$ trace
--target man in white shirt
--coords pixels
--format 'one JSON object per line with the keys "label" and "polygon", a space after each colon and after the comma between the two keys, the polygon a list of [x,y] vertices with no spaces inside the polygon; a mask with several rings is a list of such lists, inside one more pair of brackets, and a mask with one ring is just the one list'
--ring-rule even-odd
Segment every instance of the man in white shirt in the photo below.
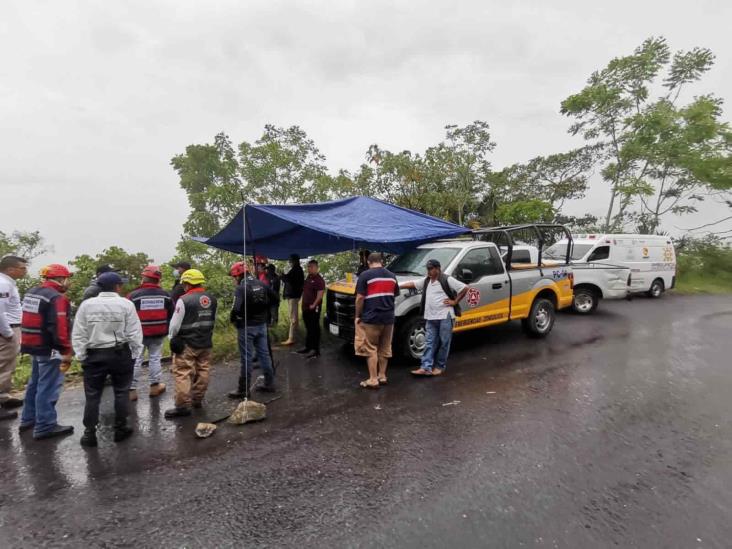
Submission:
{"label": "man in white shirt", "polygon": [[421,309],[425,319],[426,339],[426,344],[421,363],[421,367],[411,373],[418,376],[431,376],[440,375],[444,372],[451,342],[455,317],[459,315],[459,303],[465,296],[468,290],[468,286],[450,276],[442,275],[440,262],[431,258],[426,263],[428,278],[413,281],[400,283],[400,288],[412,288],[422,292],[422,302]]}
{"label": "man in white shirt", "polygon": [[114,392],[115,416],[114,441],[119,442],[132,435],[132,430],[127,424],[129,398],[128,393],[132,381],[135,360],[143,350],[142,341],[143,337],[141,324],[133,303],[119,295],[123,287],[123,280],[116,272],[109,272],[102,275],[96,280],[102,291],[97,296],[84,301],[79,308],[75,319],[72,336],[72,343],[77,358],[82,362],[85,394],[86,398],[83,422],[86,430],[81,440],[82,446],[93,447],[97,445],[96,431],[99,417],[99,407],[107,375],[111,377]]}
{"label": "man in white shirt", "polygon": [[27,260],[16,256],[5,256],[0,261],[0,420],[17,418],[17,413],[6,410],[21,406],[23,401],[9,395],[12,383],[12,378],[17,362],[17,358],[20,348],[20,327],[22,315],[21,303],[16,281],[27,274]]}

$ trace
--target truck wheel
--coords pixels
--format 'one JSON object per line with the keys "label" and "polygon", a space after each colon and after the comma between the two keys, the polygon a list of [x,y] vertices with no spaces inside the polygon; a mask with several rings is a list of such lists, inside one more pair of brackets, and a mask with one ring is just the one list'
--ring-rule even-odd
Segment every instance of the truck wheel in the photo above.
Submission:
{"label": "truck wheel", "polygon": [[659,278],[654,280],[647,294],[650,297],[655,298],[659,298],[663,293],[665,289],[663,280]]}
{"label": "truck wheel", "polygon": [[423,319],[416,315],[406,320],[399,330],[397,341],[398,347],[402,355],[407,359],[411,361],[419,361],[424,351],[426,342],[426,331]]}
{"label": "truck wheel", "polygon": [[529,336],[539,338],[546,336],[552,330],[555,319],[555,309],[553,304],[549,299],[543,298],[537,298],[532,305],[528,317],[522,320],[522,326]]}
{"label": "truck wheel", "polygon": [[599,298],[596,292],[589,288],[575,288],[573,300],[573,309],[576,313],[584,315],[590,314],[595,311],[599,303]]}

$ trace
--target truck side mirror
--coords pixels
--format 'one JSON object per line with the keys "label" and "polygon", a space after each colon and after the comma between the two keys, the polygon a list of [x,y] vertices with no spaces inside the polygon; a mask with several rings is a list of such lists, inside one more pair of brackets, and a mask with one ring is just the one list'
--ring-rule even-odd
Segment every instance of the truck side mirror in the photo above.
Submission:
{"label": "truck side mirror", "polygon": [[466,268],[462,268],[460,274],[460,278],[463,282],[468,283],[473,281],[474,277],[472,270]]}

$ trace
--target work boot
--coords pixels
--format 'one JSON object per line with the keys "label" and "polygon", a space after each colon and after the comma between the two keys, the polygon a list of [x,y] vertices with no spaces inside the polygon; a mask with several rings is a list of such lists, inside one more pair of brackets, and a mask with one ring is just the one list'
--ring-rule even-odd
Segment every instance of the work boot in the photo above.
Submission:
{"label": "work boot", "polygon": [[149,395],[152,398],[156,397],[162,394],[166,391],[166,385],[163,383],[155,383],[150,386]]}
{"label": "work boot", "polygon": [[113,438],[114,442],[120,442],[131,436],[133,432],[132,428],[128,426],[126,420],[124,421],[116,422],[115,425],[114,434]]}
{"label": "work boot", "polygon": [[196,400],[192,401],[192,407],[195,409],[201,409],[203,406],[203,401],[201,400]]}
{"label": "work boot", "polygon": [[130,389],[129,392],[129,400],[132,402],[134,402],[138,400],[138,394],[136,389]]}
{"label": "work boot", "polygon": [[239,377],[237,390],[230,392],[227,396],[232,399],[239,399],[250,398],[250,393],[247,388],[246,377]]}
{"label": "work boot", "polygon": [[14,419],[18,417],[18,415],[16,411],[9,411],[2,409],[0,409],[0,420],[10,420]]}
{"label": "work boot", "polygon": [[70,435],[74,432],[74,426],[68,426],[60,425],[56,424],[52,429],[33,435],[34,439],[39,440],[52,438]]}
{"label": "work boot", "polygon": [[10,409],[20,407],[23,405],[24,401],[21,399],[15,398],[13,397],[9,397],[9,398],[2,402],[2,408],[6,409]]}
{"label": "work boot", "polygon": [[172,419],[178,417],[185,417],[191,415],[191,409],[188,407],[175,407],[165,411],[164,416],[167,419]]}
{"label": "work boot", "polygon": [[261,385],[257,386],[255,390],[262,392],[272,393],[276,392],[276,389],[273,383],[272,385]]}
{"label": "work boot", "polygon": [[81,446],[86,447],[97,447],[98,444],[96,434],[96,430],[87,428],[81,438],[80,441]]}

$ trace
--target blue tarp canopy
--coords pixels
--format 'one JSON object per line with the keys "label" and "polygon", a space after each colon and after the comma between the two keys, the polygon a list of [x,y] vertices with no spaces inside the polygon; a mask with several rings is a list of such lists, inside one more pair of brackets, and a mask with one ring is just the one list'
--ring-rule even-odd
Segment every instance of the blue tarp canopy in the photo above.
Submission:
{"label": "blue tarp canopy", "polygon": [[[295,252],[304,257],[312,255],[362,249],[400,254],[428,241],[456,236],[470,232],[467,228],[424,214],[368,197],[359,196],[329,202],[297,205],[246,205],[246,255],[258,254],[277,259],[285,259]],[[217,234],[207,239],[196,239],[208,245],[239,254],[243,253],[243,217],[241,209],[232,221]]]}

